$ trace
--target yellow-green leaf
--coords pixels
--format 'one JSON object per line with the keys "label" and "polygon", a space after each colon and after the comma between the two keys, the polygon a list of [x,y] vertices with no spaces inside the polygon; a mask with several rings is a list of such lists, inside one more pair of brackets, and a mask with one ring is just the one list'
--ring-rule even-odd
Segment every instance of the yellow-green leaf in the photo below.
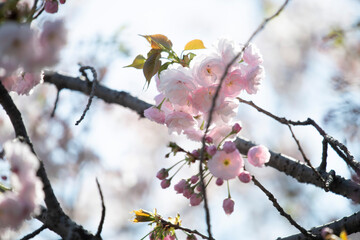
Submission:
{"label": "yellow-green leaf", "polygon": [[146,58],[142,55],[140,54],[136,56],[136,57],[130,65],[124,67],[133,67],[137,69],[142,69],[146,60]]}
{"label": "yellow-green leaf", "polygon": [[155,53],[148,57],[148,58],[145,62],[143,68],[143,72],[149,87],[151,78],[159,71],[161,65],[161,61],[160,60],[161,54],[159,53]]}
{"label": "yellow-green leaf", "polygon": [[205,49],[205,47],[202,40],[196,39],[193,40],[189,42],[185,45],[184,50],[192,50],[201,49]]}
{"label": "yellow-green leaf", "polygon": [[159,34],[156,34],[152,35],[140,35],[142,36],[151,44],[151,48],[154,49],[162,49],[171,50],[172,48],[172,43],[165,35]]}

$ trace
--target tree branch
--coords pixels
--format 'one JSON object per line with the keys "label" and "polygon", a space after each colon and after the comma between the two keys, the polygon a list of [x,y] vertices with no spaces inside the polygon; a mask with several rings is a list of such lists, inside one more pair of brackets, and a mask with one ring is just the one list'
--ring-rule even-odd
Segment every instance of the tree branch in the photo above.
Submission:
{"label": "tree branch", "polygon": [[[285,155],[271,151],[271,156],[270,161],[266,165],[274,168],[294,178],[301,183],[305,183],[312,184],[323,189],[323,183],[319,178],[311,169],[311,168],[297,160]],[[109,103],[114,103],[131,109],[138,113],[140,117],[143,117],[143,111],[152,106],[152,105],[132,96],[125,92],[121,92],[107,88],[99,84],[96,89],[95,96]],[[52,72],[45,72],[44,78],[44,82],[55,85],[57,87],[68,88],[66,89],[77,91],[89,95],[90,91],[85,82],[78,78],[67,76]],[[340,176],[335,176],[334,181],[330,186],[330,191],[350,199],[356,202],[360,202],[360,185],[350,180],[346,180]],[[243,154],[246,155],[249,149],[256,144],[244,138],[238,137],[235,142],[239,151]],[[325,172],[320,173],[324,179],[329,179],[329,173]]]}
{"label": "tree branch", "polygon": [[[78,225],[69,218],[63,211],[54,193],[44,167],[43,163],[39,158],[40,166],[37,172],[37,175],[41,180],[43,184],[43,190],[45,194],[45,203],[48,208],[47,210],[43,208],[41,214],[36,218],[39,220],[49,229],[55,232],[65,239],[69,232],[73,232],[72,240],[93,239],[98,239],[88,232],[82,226]],[[28,135],[20,113],[7,91],[0,81],[0,103],[3,107],[9,117],[14,129],[16,137],[28,144],[35,155],[36,156],[33,146]]]}

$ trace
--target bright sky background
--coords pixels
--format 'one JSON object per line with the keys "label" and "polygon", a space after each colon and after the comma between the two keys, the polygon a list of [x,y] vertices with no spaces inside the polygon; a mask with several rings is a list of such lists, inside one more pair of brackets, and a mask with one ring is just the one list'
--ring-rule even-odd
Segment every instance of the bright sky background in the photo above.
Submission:
{"label": "bright sky background", "polygon": [[[203,40],[206,46],[210,46],[218,38],[226,36],[240,43],[244,43],[262,20],[264,16],[261,6],[261,1],[245,0],[213,0],[151,1],[81,0],[71,1],[60,7],[60,13],[54,17],[66,16],[69,33],[69,50],[64,53],[66,58],[58,70],[62,70],[77,76],[77,58],[71,58],[72,51],[77,51],[73,43],[92,38],[96,34],[106,36],[123,27],[121,39],[131,51],[129,57],[116,58],[109,68],[109,73],[105,84],[112,88],[125,91],[151,103],[156,92],[153,84],[147,92],[143,90],[144,79],[141,71],[122,67],[131,63],[136,54],[146,54],[149,44],[137,34],[164,34],[172,40],[175,51],[180,52],[188,41],[198,38]],[[136,186],[136,176],[139,171],[152,171],[153,176],[163,164],[172,165],[163,159],[166,152],[167,130],[145,120],[139,120],[137,115],[121,107],[115,108],[116,112],[107,112],[108,115],[96,114],[94,108],[91,122],[85,120],[82,125],[91,124],[92,129],[86,143],[97,150],[108,168],[119,168],[126,172],[124,178],[129,186]],[[230,217],[224,214],[221,206],[226,194],[225,186],[219,190],[212,187],[210,205],[213,222],[213,233],[219,240],[236,239],[273,239],[295,233],[295,229],[279,216],[260,191],[252,187],[232,183],[236,211]],[[176,195],[172,189],[161,190],[158,181],[154,179],[154,185],[151,190],[153,198],[144,203],[134,203],[132,209],[124,209],[125,213],[140,208],[152,209],[156,207],[163,216],[176,216],[177,206],[181,206],[184,226],[197,229],[206,234],[202,207],[190,208],[184,198]],[[345,4],[338,1],[298,1],[292,0],[288,10],[296,11],[295,7],[302,4],[307,7],[300,9],[314,20],[315,25],[309,25],[308,28],[316,27],[320,30],[330,21],[334,22],[349,23],[360,9],[357,4]],[[332,63],[320,55],[314,55],[314,66],[308,74],[316,77],[317,81],[312,83],[312,87],[298,90],[308,94],[308,98],[299,107],[299,111],[283,112],[279,113],[293,119],[304,119],[310,115],[316,119],[324,109],[317,105],[309,110],[310,99],[317,99],[325,104],[331,101],[325,97],[319,97],[313,88],[324,88],[324,80],[328,78]],[[289,21],[292,16],[285,13],[271,22],[267,28],[254,41],[264,54],[264,64],[271,69],[274,56],[271,50],[267,49],[268,43],[264,41],[272,35],[286,46],[287,39],[302,33],[298,29],[294,29]],[[338,216],[351,212],[345,199],[330,195],[320,194],[318,203],[309,201],[305,204],[314,204],[319,211],[330,211],[328,206],[336,206],[329,215]],[[107,205],[109,216],[105,223],[105,232],[104,239],[141,239],[150,229],[144,225],[139,227],[136,237],[119,235],[111,231],[111,222],[116,220],[118,206],[111,206],[117,202],[112,201]],[[266,79],[259,94],[250,98],[265,108],[275,112],[281,109],[278,98],[273,97],[274,91],[270,80]],[[264,181],[267,186],[274,184],[271,188],[275,193],[281,192],[281,185],[274,170],[263,168]],[[266,122],[256,129],[258,142],[270,144],[274,133],[267,129],[271,123]],[[146,147],[155,136],[161,139],[154,141],[163,144],[156,147],[161,150],[154,155],[154,146]],[[83,224],[96,230],[98,218]],[[320,138],[313,135],[315,149],[321,149]],[[256,208],[264,210],[260,206],[268,204],[270,213],[256,212]],[[308,227],[327,220],[320,218],[311,223],[301,223]],[[272,14],[283,1],[273,1],[278,4],[268,10]],[[181,139],[182,146],[193,148],[193,144]],[[82,128],[74,129],[76,137],[81,138]],[[311,196],[318,190],[311,187],[307,190]],[[85,173],[83,177],[93,179],[93,173]],[[305,129],[298,134],[306,134],[313,131]],[[250,204],[254,205],[251,212],[247,209]],[[253,231],[258,223],[259,232]],[[300,23],[303,19],[291,19]],[[143,130],[135,131],[138,125]],[[274,75],[270,71],[268,79]],[[188,225],[188,221],[198,225]],[[158,161],[154,167],[152,161]],[[98,205],[94,212],[99,212]],[[258,116],[252,112],[251,117]],[[94,188],[90,184],[86,188]],[[102,174],[95,170],[95,174]]]}

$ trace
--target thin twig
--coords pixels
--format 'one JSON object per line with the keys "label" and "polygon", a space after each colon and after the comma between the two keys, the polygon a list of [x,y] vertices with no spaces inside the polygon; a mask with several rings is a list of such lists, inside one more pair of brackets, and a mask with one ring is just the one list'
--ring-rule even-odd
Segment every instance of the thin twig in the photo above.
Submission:
{"label": "thin twig", "polygon": [[249,105],[253,107],[258,111],[263,113],[268,116],[274,119],[283,124],[288,125],[301,126],[312,125],[318,132],[330,145],[345,162],[356,172],[360,174],[360,163],[355,160],[355,159],[350,153],[346,146],[327,134],[313,119],[309,118],[307,120],[303,121],[295,121],[289,120],[283,117],[281,118],[259,107],[251,101],[247,101],[239,97],[236,98],[241,102]]}
{"label": "thin twig", "polygon": [[102,238],[100,237],[102,230],[105,218],[106,209],[104,201],[104,199],[100,184],[99,183],[97,178],[96,177],[96,181],[100,196],[101,200],[102,208],[101,218],[96,235],[95,236],[99,238]]}
{"label": "thin twig", "polygon": [[206,126],[203,138],[202,139],[202,147],[200,159],[199,168],[200,181],[203,195],[204,199],[204,207],[206,215],[206,221],[208,228],[208,232],[210,239],[212,238],[210,220],[210,215],[208,206],[207,201],[206,192],[204,182],[202,175],[203,167],[205,146],[205,142],[206,136],[209,130],[212,120],[212,115],[215,109],[216,101],[219,95],[222,85],[222,84],[228,73],[230,68],[243,53],[255,36],[264,28],[266,24],[280,14],[287,4],[288,4],[289,0],[286,0],[276,12],[271,16],[263,20],[263,21],[253,33],[242,48],[240,52],[226,65],[224,72],[221,78],[218,86],[214,95],[209,112],[208,120]]}
{"label": "thin twig", "polygon": [[52,119],[54,117],[57,106],[59,100],[59,96],[61,89],[57,89],[56,99],[55,100],[53,109],[50,116],[51,116]]}
{"label": "thin twig", "polygon": [[79,124],[84,118],[87,112],[90,108],[90,106],[92,102],[92,100],[95,94],[95,89],[97,84],[98,78],[97,80],[97,75],[96,71],[93,67],[89,66],[83,66],[78,70],[86,77],[87,81],[89,81],[85,72],[86,69],[90,69],[93,75],[93,78],[91,91],[89,97],[88,102],[84,111],[80,118],[75,124],[75,125],[79,125]]}
{"label": "thin twig", "polygon": [[267,196],[269,200],[273,203],[273,206],[277,209],[280,214],[281,215],[285,217],[290,223],[292,225],[297,228],[300,232],[311,239],[315,238],[315,235],[312,234],[302,227],[288,214],[287,214],[279,204],[273,194],[266,189],[263,185],[258,182],[254,176],[252,176],[252,180],[256,186],[260,188]]}
{"label": "thin twig", "polygon": [[209,239],[211,238],[207,236],[203,234],[202,234],[196,230],[192,230],[188,228],[182,227],[179,225],[177,225],[162,219],[162,224],[173,228],[176,229],[184,231],[191,234],[195,234],[203,238],[204,239]]}
{"label": "thin twig", "polygon": [[327,160],[327,155],[328,147],[328,143],[324,138],[322,142],[323,146],[322,155],[322,159],[321,163],[318,168],[319,170],[324,172],[325,170],[326,172]]}
{"label": "thin twig", "polygon": [[27,235],[20,239],[21,240],[28,240],[35,237],[37,235],[47,228],[45,225],[42,225],[42,226],[33,232]]}

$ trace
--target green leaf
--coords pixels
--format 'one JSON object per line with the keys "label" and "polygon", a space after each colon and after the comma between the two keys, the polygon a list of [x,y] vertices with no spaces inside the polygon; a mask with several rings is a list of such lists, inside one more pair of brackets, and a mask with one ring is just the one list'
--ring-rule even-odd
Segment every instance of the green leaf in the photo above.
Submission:
{"label": "green leaf", "polygon": [[146,59],[143,55],[139,54],[140,55],[137,55],[133,62],[129,65],[124,67],[133,67],[137,69],[142,69],[146,60]]}
{"label": "green leaf", "polygon": [[189,42],[185,45],[184,50],[192,50],[201,49],[205,49],[205,47],[202,40],[196,39],[193,40]]}
{"label": "green leaf", "polygon": [[154,49],[171,50],[172,48],[172,43],[165,35],[159,34],[156,34],[152,35],[139,35],[145,38],[151,45],[151,48]]}
{"label": "green leaf", "polygon": [[149,87],[149,85],[151,80],[151,78],[159,71],[161,64],[160,58],[161,56],[160,52],[156,52],[148,57],[148,58],[145,62],[143,68],[143,72]]}
{"label": "green leaf", "polygon": [[170,64],[174,63],[172,62],[167,62],[163,64],[162,64],[159,70],[159,74],[164,70],[166,70]]}

